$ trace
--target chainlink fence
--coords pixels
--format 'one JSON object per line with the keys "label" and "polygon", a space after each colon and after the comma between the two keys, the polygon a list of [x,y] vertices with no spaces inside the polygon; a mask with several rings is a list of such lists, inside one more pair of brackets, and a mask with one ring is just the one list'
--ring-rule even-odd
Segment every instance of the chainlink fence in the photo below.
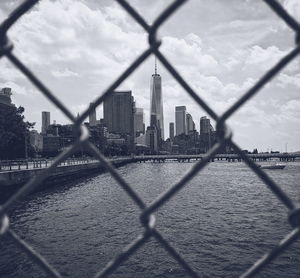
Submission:
{"label": "chainlink fence", "polygon": [[[218,116],[210,106],[194,91],[169,62],[159,49],[162,43],[157,37],[157,31],[172,14],[188,0],[174,0],[157,18],[152,25],[148,24],[142,16],[125,0],[116,0],[134,19],[137,23],[141,25],[148,34],[149,46],[94,102],[80,117],[76,118],[62,102],[51,93],[47,88],[13,53],[13,44],[9,39],[7,34],[11,26],[24,14],[40,0],[26,0],[16,8],[0,26],[0,58],[6,56],[40,91],[44,95],[59,109],[65,114],[78,130],[79,135],[75,143],[56,157],[54,162],[33,179],[28,182],[3,204],[0,208],[0,237],[6,234],[31,257],[33,261],[37,264],[51,277],[63,277],[44,258],[10,228],[9,223],[8,210],[18,201],[28,194],[44,181],[53,170],[62,162],[71,156],[78,148],[83,147],[97,158],[107,170],[141,210],[140,219],[145,231],[140,235],[102,269],[93,276],[96,278],[107,277],[135,252],[142,247],[147,240],[152,237],[174,258],[190,277],[200,277],[200,274],[195,272],[188,263],[164,238],[155,226],[155,219],[154,212],[165,204],[197,174],[203,169],[214,156],[225,144],[229,144],[234,150],[288,209],[288,218],[293,230],[282,239],[274,248],[241,274],[239,278],[253,277],[271,262],[300,237],[300,205],[289,198],[277,184],[244,153],[241,149],[231,138],[232,133],[226,125],[226,120],[251,98],[278,73],[300,53],[300,24],[275,0],[263,0],[296,34],[296,46],[272,68],[250,89],[222,115]],[[165,67],[190,96],[215,120],[218,137],[218,142],[213,145],[205,157],[194,165],[182,179],[163,193],[148,206],[97,148],[88,141],[89,134],[87,129],[82,123],[92,110],[101,104],[106,96],[111,93],[152,54],[156,56]]]}

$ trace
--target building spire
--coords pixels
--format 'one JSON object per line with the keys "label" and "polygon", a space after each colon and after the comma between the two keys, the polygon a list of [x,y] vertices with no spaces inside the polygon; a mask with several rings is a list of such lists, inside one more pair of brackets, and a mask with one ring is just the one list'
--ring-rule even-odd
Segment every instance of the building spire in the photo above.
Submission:
{"label": "building spire", "polygon": [[155,76],[157,73],[157,67],[156,54],[155,57]]}

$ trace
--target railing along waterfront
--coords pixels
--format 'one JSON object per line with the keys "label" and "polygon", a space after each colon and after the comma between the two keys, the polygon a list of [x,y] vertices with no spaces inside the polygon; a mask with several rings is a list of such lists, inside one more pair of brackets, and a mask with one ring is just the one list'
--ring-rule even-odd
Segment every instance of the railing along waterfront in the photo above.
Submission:
{"label": "railing along waterfront", "polygon": [[[116,162],[124,160],[132,160],[132,162],[166,160],[164,161],[173,160],[197,160],[202,159],[207,155],[203,154],[171,154],[163,155],[157,154],[155,155],[122,156],[116,157],[111,157],[105,158],[111,162]],[[4,160],[0,161],[0,171],[13,171],[20,170],[48,168],[56,160],[52,159],[41,158],[39,159],[15,160]],[[260,161],[273,159],[277,159],[287,161],[295,161],[296,159],[300,159],[300,154],[288,153],[261,153],[257,154],[248,154],[248,157],[255,161],[257,160]],[[89,164],[98,162],[100,161],[91,157],[80,157],[78,158],[69,158],[61,162],[57,167],[64,166],[76,165]],[[241,161],[241,156],[237,154],[216,154],[212,159],[212,161],[217,160],[236,160]]]}
{"label": "railing along waterfront", "polygon": [[[25,160],[6,160],[0,161],[0,172],[3,171],[10,171],[30,169],[36,169],[47,168],[51,166],[55,160],[53,159],[29,159]],[[91,163],[98,162],[98,160],[91,158],[68,158],[60,163],[58,166],[77,165],[87,164]]]}
{"label": "railing along waterfront", "polygon": [[[241,278],[252,277],[265,267],[300,237],[300,206],[287,195],[268,174],[258,167],[252,160],[232,139],[232,134],[225,122],[242,106],[259,92],[261,88],[265,85],[289,63],[298,56],[300,49],[300,25],[276,0],[262,0],[295,32],[296,40],[296,45],[289,53],[259,79],[254,86],[250,89],[227,110],[223,115],[219,116],[189,85],[160,51],[161,42],[157,37],[158,30],[170,16],[188,0],[174,0],[156,19],[150,26],[141,15],[125,0],[116,0],[133,18],[137,23],[141,25],[148,35],[149,46],[92,104],[79,118],[75,117],[65,104],[61,102],[13,52],[13,42],[10,41],[7,33],[16,21],[38,2],[38,0],[26,0],[16,8],[0,26],[0,58],[5,57],[23,73],[40,91],[51,102],[77,127],[79,135],[75,143],[58,155],[51,165],[43,170],[40,174],[30,181],[5,202],[0,209],[0,236],[5,239],[4,235],[8,236],[30,256],[50,277],[62,277],[57,270],[50,265],[48,261],[17,235],[9,224],[8,210],[12,208],[14,204],[36,188],[61,163],[71,156],[79,148],[83,147],[93,155],[106,168],[141,211],[139,216],[145,231],[126,247],[123,252],[116,257],[93,277],[106,277],[116,270],[120,265],[145,244],[148,239],[153,238],[177,261],[190,277],[200,277],[200,274],[193,270],[189,264],[171,245],[162,235],[156,227],[154,213],[183,188],[196,174],[200,172],[225,144],[230,145],[235,151],[287,208],[288,212],[287,216],[293,230],[268,253],[255,263],[250,268],[240,275]],[[218,142],[213,145],[207,154],[202,160],[197,162],[181,180],[173,185],[156,199],[148,207],[131,185],[127,183],[124,179],[112,165],[96,147],[88,141],[89,136],[87,128],[82,124],[86,117],[98,106],[103,102],[104,98],[110,94],[153,53],[169,72],[185,90],[217,124],[216,128],[218,136]]]}

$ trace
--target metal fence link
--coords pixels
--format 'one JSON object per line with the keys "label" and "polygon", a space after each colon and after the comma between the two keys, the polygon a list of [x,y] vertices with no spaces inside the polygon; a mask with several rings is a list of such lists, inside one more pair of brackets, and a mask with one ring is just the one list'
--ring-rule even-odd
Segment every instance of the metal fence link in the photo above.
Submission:
{"label": "metal fence link", "polygon": [[[157,31],[161,26],[186,0],[174,0],[157,18],[152,25],[148,24],[142,16],[125,0],[116,0],[148,34],[149,47],[110,85],[78,119],[70,112],[66,105],[59,100],[13,53],[13,44],[9,39],[7,34],[11,26],[40,0],[26,0],[16,8],[0,26],[0,57],[5,56],[39,89],[41,93],[49,99],[78,129],[78,139],[74,144],[57,156],[49,168],[44,169],[33,179],[28,182],[0,207],[0,238],[6,234],[20,247],[27,253],[32,260],[42,268],[49,277],[61,278],[61,275],[42,256],[16,234],[9,226],[8,210],[18,201],[28,194],[46,179],[51,172],[62,162],[71,156],[79,147],[83,147],[95,156],[140,209],[141,213],[139,216],[142,224],[145,228],[144,233],[140,235],[133,241],[117,256],[112,260],[101,270],[95,274],[94,278],[107,277],[135,252],[144,245],[146,241],[152,237],[174,258],[190,277],[201,277],[190,266],[186,260],[177,252],[155,227],[155,218],[153,213],[162,206],[185,186],[198,173],[204,168],[224,144],[230,144],[250,168],[289,210],[287,217],[293,229],[281,242],[243,273],[240,278],[252,277],[264,268],[300,237],[300,206],[293,201],[269,176],[252,161],[231,138],[231,132],[226,125],[226,120],[251,98],[290,62],[300,53],[300,25],[276,0],[263,0],[296,34],[296,47],[273,67],[249,90],[221,116],[218,116],[214,110],[194,91],[159,50],[162,43],[157,37]],[[86,117],[133,72],[151,55],[155,55],[170,73],[190,96],[216,121],[216,127],[219,140],[209,151],[203,160],[196,163],[185,176],[163,193],[147,207],[143,200],[119,173],[116,169],[92,143],[88,142],[89,132],[82,124]]]}

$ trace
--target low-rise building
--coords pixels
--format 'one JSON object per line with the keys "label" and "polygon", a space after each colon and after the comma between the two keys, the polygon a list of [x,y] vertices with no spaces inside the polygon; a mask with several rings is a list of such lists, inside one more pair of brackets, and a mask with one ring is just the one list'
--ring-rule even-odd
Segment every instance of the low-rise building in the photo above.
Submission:
{"label": "low-rise building", "polygon": [[53,155],[57,154],[60,150],[61,149],[60,138],[59,136],[47,135],[45,136],[43,136],[43,146],[42,151],[44,155]]}

